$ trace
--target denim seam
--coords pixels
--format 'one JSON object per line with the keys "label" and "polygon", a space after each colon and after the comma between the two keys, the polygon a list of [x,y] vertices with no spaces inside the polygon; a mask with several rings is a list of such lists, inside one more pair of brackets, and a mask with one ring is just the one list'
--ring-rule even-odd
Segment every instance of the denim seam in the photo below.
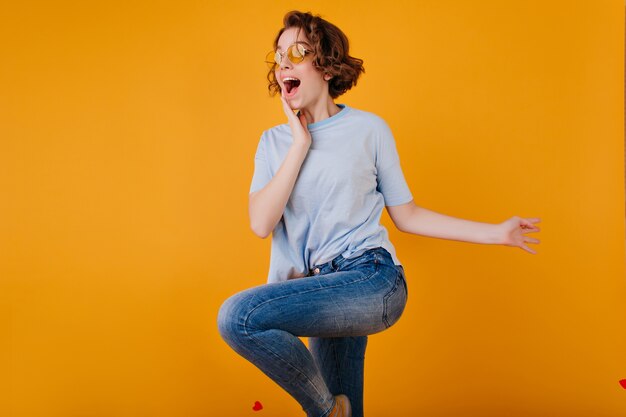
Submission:
{"label": "denim seam", "polygon": [[384,296],[384,301],[383,320],[388,329],[391,325],[388,320],[388,304],[389,298],[397,292],[400,283],[400,279],[398,275],[396,277],[393,288],[389,291],[389,293]]}
{"label": "denim seam", "polygon": [[[297,372],[301,375],[306,376],[306,373],[290,364],[274,351],[257,340],[254,336],[249,334],[247,324],[250,317],[255,310],[267,303],[273,301],[291,296],[292,295],[286,295],[284,296],[265,301],[256,306],[248,313],[243,322],[243,326],[246,337],[253,341],[258,347],[275,356],[277,359]],[[362,282],[369,279],[379,271],[379,264],[377,256],[375,260],[376,267],[373,273],[363,278],[346,284],[336,285],[331,287],[317,288],[301,293],[304,294],[330,288],[335,288],[351,284]],[[314,383],[307,377],[307,379],[311,386],[313,386],[318,394],[322,397]]]}
{"label": "denim seam", "polygon": [[323,413],[321,417],[329,417],[329,416],[335,405],[336,400],[334,399],[334,395],[333,397],[332,404],[330,408],[329,408]]}
{"label": "denim seam", "polygon": [[[285,360],[273,350],[257,340],[257,338],[252,335],[248,335],[247,330],[245,330],[247,336],[261,349],[273,355],[276,359],[285,364],[286,366],[295,371],[301,376],[305,377],[308,384],[313,387],[321,399],[323,396],[311,379],[309,379],[305,372],[295,367]],[[278,378],[279,375],[273,372],[270,373],[274,375]]]}
{"label": "denim seam", "polygon": [[340,394],[344,392],[341,376],[340,367],[340,363],[339,359],[337,355],[336,343],[333,341],[332,345],[333,347],[333,354],[335,362],[336,374],[340,391]]}

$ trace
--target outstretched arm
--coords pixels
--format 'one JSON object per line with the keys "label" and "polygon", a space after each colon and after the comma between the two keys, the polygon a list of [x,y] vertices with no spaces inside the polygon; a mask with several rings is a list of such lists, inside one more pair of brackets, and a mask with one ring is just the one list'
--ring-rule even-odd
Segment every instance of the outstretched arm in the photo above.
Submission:
{"label": "outstretched arm", "polygon": [[438,213],[416,205],[414,201],[398,206],[387,206],[388,213],[396,226],[400,231],[429,237],[483,244],[498,244],[519,247],[533,254],[537,252],[527,246],[526,243],[539,243],[540,240],[523,235],[526,233],[537,232],[541,230],[534,224],[540,222],[540,218],[523,218],[515,216],[499,224],[483,223],[453,217]]}

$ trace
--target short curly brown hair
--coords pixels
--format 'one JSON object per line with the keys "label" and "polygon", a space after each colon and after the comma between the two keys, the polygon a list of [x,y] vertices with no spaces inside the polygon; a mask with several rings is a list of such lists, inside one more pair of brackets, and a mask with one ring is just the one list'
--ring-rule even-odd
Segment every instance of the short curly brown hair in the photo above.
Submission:
{"label": "short curly brown hair", "polygon": [[[274,41],[274,51],[277,47],[279,38],[285,30],[294,27],[302,30],[312,45],[315,54],[313,64],[319,71],[332,77],[329,81],[329,94],[334,99],[341,95],[357,84],[358,77],[364,72],[363,60],[350,56],[348,38],[338,27],[323,19],[318,15],[314,16],[309,12],[291,11],[284,16],[283,23],[284,27],[280,29]],[[271,96],[280,93],[281,89],[276,79],[275,70],[278,64],[274,63],[268,73],[267,78],[269,82],[268,89]]]}

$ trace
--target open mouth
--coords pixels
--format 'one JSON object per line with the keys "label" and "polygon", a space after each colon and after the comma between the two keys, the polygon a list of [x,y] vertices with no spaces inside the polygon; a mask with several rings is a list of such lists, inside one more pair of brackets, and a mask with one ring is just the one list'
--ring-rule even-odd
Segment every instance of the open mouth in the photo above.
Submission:
{"label": "open mouth", "polygon": [[285,87],[287,94],[291,94],[293,90],[294,95],[295,94],[295,90],[299,87],[300,83],[300,80],[296,78],[290,77],[288,77],[282,80]]}

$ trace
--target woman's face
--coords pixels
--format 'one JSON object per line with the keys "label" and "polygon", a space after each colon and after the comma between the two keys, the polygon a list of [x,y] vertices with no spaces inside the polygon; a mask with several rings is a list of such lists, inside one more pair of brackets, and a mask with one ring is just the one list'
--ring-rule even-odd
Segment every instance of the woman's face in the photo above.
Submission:
{"label": "woman's face", "polygon": [[317,103],[320,99],[324,100],[328,98],[328,83],[323,74],[314,67],[313,62],[314,53],[307,53],[301,63],[292,63],[288,57],[287,49],[295,43],[299,43],[303,45],[307,51],[312,51],[312,46],[304,34],[296,28],[288,28],[283,32],[278,41],[277,47],[277,51],[283,54],[280,65],[276,66],[275,74],[278,83],[291,108],[296,109],[304,109],[312,106]]}

